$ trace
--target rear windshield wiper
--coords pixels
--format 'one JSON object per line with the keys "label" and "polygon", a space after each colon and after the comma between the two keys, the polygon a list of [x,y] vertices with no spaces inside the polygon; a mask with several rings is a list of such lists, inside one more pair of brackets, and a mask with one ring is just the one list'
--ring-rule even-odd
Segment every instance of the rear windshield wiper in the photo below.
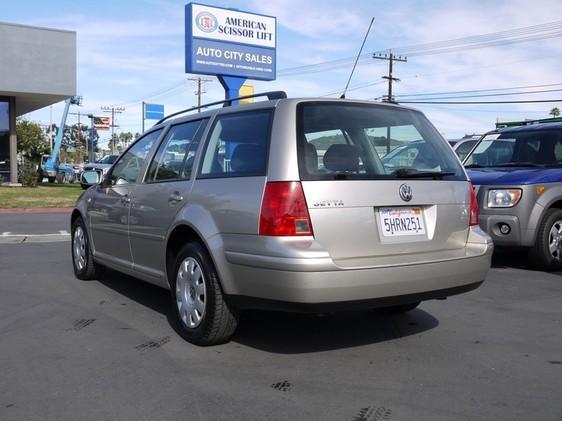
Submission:
{"label": "rear windshield wiper", "polygon": [[396,170],[391,174],[399,178],[428,178],[441,179],[445,176],[450,176],[455,175],[455,172],[427,171],[420,171],[412,169],[401,168]]}
{"label": "rear windshield wiper", "polygon": [[531,162],[517,161],[512,161],[514,162],[510,162],[502,164],[494,165],[496,167],[544,167],[544,165]]}

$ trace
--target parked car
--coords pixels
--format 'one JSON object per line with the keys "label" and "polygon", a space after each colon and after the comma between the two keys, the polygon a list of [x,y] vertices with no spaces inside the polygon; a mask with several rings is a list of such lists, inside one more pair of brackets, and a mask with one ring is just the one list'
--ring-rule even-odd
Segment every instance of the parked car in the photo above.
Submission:
{"label": "parked car", "polygon": [[[105,156],[98,160],[92,163],[87,163],[83,165],[83,171],[96,171],[100,173],[100,177],[104,178],[103,177],[111,167],[114,162],[116,161],[120,154],[111,154]],[[92,184],[89,183],[87,179],[80,177],[80,182],[83,189],[89,188]]]}
{"label": "parked car", "polygon": [[[353,100],[287,99],[283,92],[267,93],[269,100],[248,105],[215,109],[159,122],[126,150],[99,184],[83,193],[71,215],[72,258],[75,275],[81,279],[98,279],[106,266],[169,289],[178,332],[187,340],[203,346],[227,341],[235,332],[240,310],[253,308],[316,312],[383,307],[396,312],[407,312],[425,300],[441,298],[475,289],[482,283],[490,266],[493,242],[478,226],[478,213],[473,188],[453,151],[420,111],[400,106]],[[374,144],[390,130],[396,136],[389,144],[423,143],[432,154],[432,164],[417,158],[402,166],[386,170]],[[85,171],[85,177],[99,178],[99,172]]]}
{"label": "parked car", "polygon": [[562,251],[562,123],[515,127],[497,130],[487,133],[463,162],[477,190],[477,196],[481,211],[480,222],[481,228],[490,234],[497,246],[524,248],[528,249],[531,263],[538,267],[546,269],[558,269],[562,267],[561,255]]}
{"label": "parked car", "polygon": [[480,137],[474,137],[462,139],[457,142],[453,145],[453,149],[458,156],[462,162],[470,152],[479,141]]}
{"label": "parked car", "polygon": [[414,162],[419,166],[423,164],[425,169],[439,170],[439,161],[434,154],[434,150],[429,146],[427,142],[423,140],[417,140],[415,141],[410,141],[408,145],[400,146],[396,148],[381,158],[382,163],[387,171],[391,171],[398,168],[407,167],[411,167]]}

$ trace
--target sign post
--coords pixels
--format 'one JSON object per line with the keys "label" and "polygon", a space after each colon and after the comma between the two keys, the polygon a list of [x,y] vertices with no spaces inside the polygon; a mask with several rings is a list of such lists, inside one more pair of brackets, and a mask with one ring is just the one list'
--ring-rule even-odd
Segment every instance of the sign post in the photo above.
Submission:
{"label": "sign post", "polygon": [[216,75],[225,90],[225,99],[237,97],[240,88],[244,83],[246,79],[253,79],[270,81],[276,78],[276,17],[192,3],[185,5],[186,45],[186,72],[199,74]]}
{"label": "sign post", "polygon": [[156,120],[161,120],[164,116],[164,105],[158,104],[150,104],[143,101],[142,104],[142,131],[144,134],[145,126],[145,120],[149,119]]}

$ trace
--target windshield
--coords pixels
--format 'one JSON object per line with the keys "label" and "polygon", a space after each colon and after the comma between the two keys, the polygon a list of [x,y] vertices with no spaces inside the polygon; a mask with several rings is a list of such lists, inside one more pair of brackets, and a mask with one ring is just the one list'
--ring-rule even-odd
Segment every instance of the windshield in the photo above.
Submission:
{"label": "windshield", "polygon": [[478,145],[466,159],[464,163],[467,168],[504,167],[518,166],[525,167],[541,166],[539,167],[558,166],[562,164],[562,131],[550,130],[531,130],[516,132],[498,133],[486,135]]}
{"label": "windshield", "polygon": [[407,178],[459,180],[465,180],[465,176],[459,163],[449,146],[436,130],[420,112],[404,109],[378,105],[319,102],[299,103],[298,119],[299,171],[302,180],[387,179]]}
{"label": "windshield", "polygon": [[118,156],[119,155],[107,155],[97,161],[97,163],[104,164],[113,164],[116,160]]}

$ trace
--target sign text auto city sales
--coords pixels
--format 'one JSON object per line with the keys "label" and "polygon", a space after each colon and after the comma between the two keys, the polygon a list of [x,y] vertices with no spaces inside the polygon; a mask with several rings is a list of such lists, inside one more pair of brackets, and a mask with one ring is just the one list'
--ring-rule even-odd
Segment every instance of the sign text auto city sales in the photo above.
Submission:
{"label": "sign text auto city sales", "polygon": [[237,76],[255,79],[271,80],[275,79],[276,17],[267,16],[191,3],[186,6],[186,73],[196,73]]}

